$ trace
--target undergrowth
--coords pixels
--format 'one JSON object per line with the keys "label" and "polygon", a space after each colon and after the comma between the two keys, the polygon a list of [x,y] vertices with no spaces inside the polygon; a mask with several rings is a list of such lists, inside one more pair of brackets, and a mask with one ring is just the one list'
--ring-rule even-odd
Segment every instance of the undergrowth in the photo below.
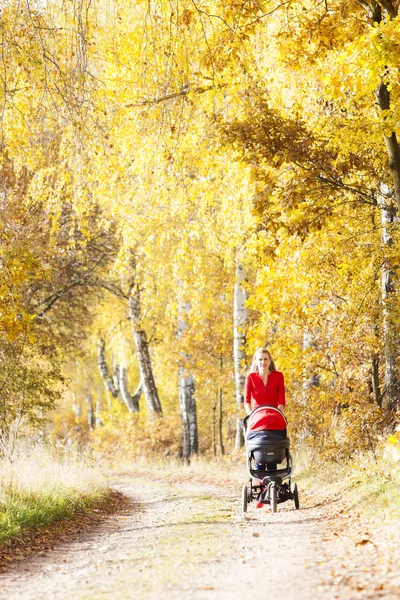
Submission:
{"label": "undergrowth", "polygon": [[400,521],[400,497],[398,492],[400,483],[400,460],[389,451],[388,446],[383,445],[374,452],[364,452],[356,454],[352,459],[344,462],[322,461],[315,456],[298,455],[297,481],[299,485],[310,492],[328,496],[334,496],[342,498],[348,508],[357,510],[367,515],[379,514],[382,519]]}
{"label": "undergrowth", "polygon": [[0,460],[0,545],[19,536],[25,531],[41,527],[51,522],[69,517],[77,512],[97,505],[106,499],[109,492],[106,480],[97,467],[89,463],[88,459],[70,452],[56,454],[49,448],[38,447],[31,449],[17,451],[8,456],[5,452]]}

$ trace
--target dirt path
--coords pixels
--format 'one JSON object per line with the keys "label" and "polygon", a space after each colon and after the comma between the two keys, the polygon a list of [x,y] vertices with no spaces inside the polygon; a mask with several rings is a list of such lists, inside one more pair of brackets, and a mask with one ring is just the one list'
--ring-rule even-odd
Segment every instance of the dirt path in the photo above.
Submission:
{"label": "dirt path", "polygon": [[295,511],[290,501],[278,507],[278,512],[273,516],[266,507],[257,510],[253,502],[245,516],[240,510],[239,492],[226,491],[221,487],[188,483],[162,484],[130,475],[122,477],[112,485],[129,497],[130,503],[122,514],[108,517],[95,532],[69,544],[61,544],[51,551],[22,562],[7,573],[0,576],[0,600],[33,599],[88,600],[103,599],[178,599],[261,600],[274,597],[284,600],[324,600],[339,597],[321,583],[326,577],[326,567],[319,565],[321,537],[327,513],[319,506],[311,506]]}

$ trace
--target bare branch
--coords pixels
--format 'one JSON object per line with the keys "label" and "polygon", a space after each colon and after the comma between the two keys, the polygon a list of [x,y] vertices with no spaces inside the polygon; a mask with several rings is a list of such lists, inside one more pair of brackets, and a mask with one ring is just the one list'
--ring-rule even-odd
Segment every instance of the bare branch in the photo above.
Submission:
{"label": "bare branch", "polygon": [[140,101],[136,103],[131,103],[126,105],[126,109],[127,108],[150,105],[155,105],[173,99],[184,96],[186,96],[191,92],[199,94],[205,93],[214,89],[219,89],[227,87],[228,83],[216,85],[205,86],[207,87],[199,86],[193,87],[189,84],[185,85],[180,91],[167,94],[163,96]]}

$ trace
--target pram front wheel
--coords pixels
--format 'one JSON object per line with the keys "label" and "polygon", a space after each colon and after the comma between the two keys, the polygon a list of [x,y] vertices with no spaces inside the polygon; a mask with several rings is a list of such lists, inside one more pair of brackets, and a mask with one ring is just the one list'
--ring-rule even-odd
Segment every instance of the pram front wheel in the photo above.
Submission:
{"label": "pram front wheel", "polygon": [[273,481],[270,486],[270,505],[271,511],[272,513],[276,513],[277,509],[277,488],[275,483]]}
{"label": "pram front wheel", "polygon": [[299,498],[297,484],[295,483],[293,483],[291,487],[292,496],[295,508],[298,509],[299,509]]}
{"label": "pram front wheel", "polygon": [[247,492],[247,485],[244,485],[242,488],[242,494],[241,498],[242,510],[243,512],[247,512],[248,495]]}

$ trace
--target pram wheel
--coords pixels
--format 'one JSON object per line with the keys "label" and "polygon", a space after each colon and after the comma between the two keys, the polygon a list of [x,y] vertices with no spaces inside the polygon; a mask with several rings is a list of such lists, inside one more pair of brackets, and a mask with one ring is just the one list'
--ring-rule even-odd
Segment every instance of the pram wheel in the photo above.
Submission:
{"label": "pram wheel", "polygon": [[248,498],[247,491],[247,487],[245,484],[242,488],[242,498],[241,496],[242,504],[242,508],[243,512],[247,512],[247,506]]}
{"label": "pram wheel", "polygon": [[291,487],[292,496],[294,504],[296,509],[299,509],[299,498],[297,484],[295,483],[293,483]]}
{"label": "pram wheel", "polygon": [[275,483],[274,482],[270,484],[270,491],[269,489],[270,497],[270,504],[271,512],[274,513],[277,511],[277,488]]}

